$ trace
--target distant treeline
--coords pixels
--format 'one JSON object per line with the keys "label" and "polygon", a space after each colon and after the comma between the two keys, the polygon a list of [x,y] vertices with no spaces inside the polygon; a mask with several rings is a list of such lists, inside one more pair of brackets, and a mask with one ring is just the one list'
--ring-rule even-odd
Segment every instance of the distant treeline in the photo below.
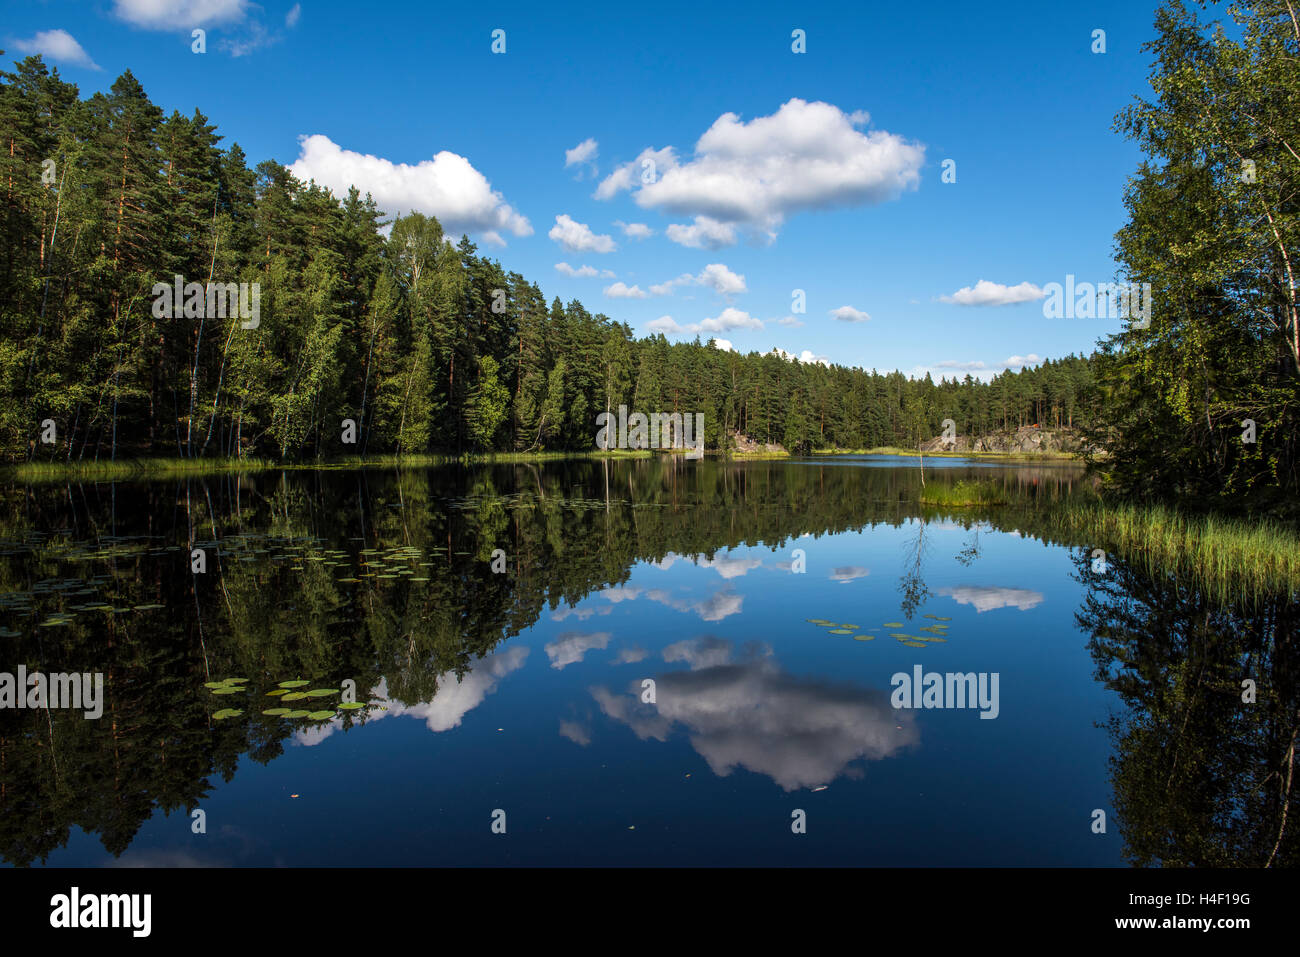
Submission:
{"label": "distant treeline", "polygon": [[[733,431],[790,448],[913,446],[953,418],[960,434],[981,434],[1028,424],[1085,425],[1092,414],[1090,362],[1074,357],[992,379],[941,382],[720,350],[704,342],[670,344],[662,335],[638,340],[627,325],[558,298],[548,304],[537,284],[480,255],[466,237],[453,246],[435,219],[415,213],[392,221],[354,189],[342,200],[269,160],[250,170],[237,143],[223,150],[215,127],[201,114],[164,116],[129,72],[88,101],[32,56],[0,76],[4,257],[0,270],[0,448],[8,459],[99,460],[146,456],[255,456],[292,460],[363,454],[595,449],[596,415],[624,404],[636,412],[704,413],[706,448],[725,448]],[[210,310],[198,295],[211,284],[259,284],[255,321],[233,307]],[[177,275],[193,288],[189,309],[170,293]],[[156,308],[162,283],[169,308]]]}

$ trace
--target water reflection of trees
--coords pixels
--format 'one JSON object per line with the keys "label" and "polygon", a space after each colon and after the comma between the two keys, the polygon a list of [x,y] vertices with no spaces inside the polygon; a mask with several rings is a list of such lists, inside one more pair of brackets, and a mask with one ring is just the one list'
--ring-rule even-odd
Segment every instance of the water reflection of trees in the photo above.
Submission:
{"label": "water reflection of trees", "polygon": [[[350,677],[361,693],[384,682],[388,702],[411,707],[432,699],[445,675],[460,677],[547,611],[628,581],[634,563],[760,545],[777,553],[797,538],[915,523],[918,533],[904,570],[904,586],[924,590],[925,521],[957,522],[973,534],[963,554],[974,562],[981,524],[1089,550],[1052,524],[1050,505],[1069,496],[1079,473],[1058,468],[978,472],[1012,492],[1012,508],[952,513],[918,508],[916,470],[660,459],[414,471],[292,472],[136,484],[84,483],[0,489],[0,598],[6,598],[3,670],[104,671],[106,711],[98,723],[64,712],[0,711],[0,857],[21,864],[44,859],[81,826],[119,855],[151,814],[192,810],[246,757],[265,764],[280,755],[294,726],[249,708],[240,717],[220,722],[202,682],[236,674],[267,682],[298,675],[331,688]],[[1109,675],[1133,710],[1117,740],[1117,808],[1135,859],[1162,862],[1267,862],[1280,827],[1282,756],[1295,731],[1294,658],[1295,604],[1276,603],[1257,615],[1212,608],[1191,591],[1145,580],[1115,561],[1081,613],[1095,617],[1098,654],[1124,663]],[[344,583],[327,550],[340,549],[353,569],[373,551],[403,547],[420,553],[422,583],[401,577]],[[74,602],[102,599],[117,607],[164,606],[150,613],[76,613],[67,626],[39,628],[41,618]],[[1239,705],[1241,677],[1258,672],[1260,704]],[[190,574],[189,547],[209,548],[208,574]],[[506,552],[506,574],[491,572],[492,551]],[[1274,863],[1290,861],[1294,846],[1285,834]],[[59,582],[96,591],[90,598],[72,598]],[[361,712],[343,717],[343,729],[366,720]]]}
{"label": "water reflection of trees", "polygon": [[[1077,556],[1080,577],[1090,587],[1077,621],[1087,630],[1098,677],[1120,696],[1126,707],[1111,717],[1108,728],[1115,748],[1110,764],[1115,806],[1128,857],[1136,864],[1203,867],[1295,865],[1300,848],[1294,811],[1289,814],[1298,717],[1296,637],[1300,634],[1300,610],[1295,602],[1262,596],[1237,607],[1218,606],[1174,579],[1149,576],[1113,557],[1104,573],[1095,573],[1086,550]],[[1257,701],[1243,703],[1243,680],[1255,681]]]}

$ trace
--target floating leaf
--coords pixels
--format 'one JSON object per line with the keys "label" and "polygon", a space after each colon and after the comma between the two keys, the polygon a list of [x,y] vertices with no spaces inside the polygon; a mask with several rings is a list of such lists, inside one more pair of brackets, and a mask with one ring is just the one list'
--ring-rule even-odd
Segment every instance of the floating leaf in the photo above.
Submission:
{"label": "floating leaf", "polygon": [[897,639],[909,639],[913,637],[909,635],[902,633],[891,633],[889,637],[893,637]]}
{"label": "floating leaf", "polygon": [[214,720],[222,720],[238,716],[244,712],[240,709],[225,708],[215,712],[212,716]]}
{"label": "floating leaf", "polygon": [[223,679],[223,683],[229,685],[244,683],[250,679],[239,677],[232,677],[230,678]]}
{"label": "floating leaf", "polygon": [[923,648],[927,646],[924,642],[912,641],[902,641],[901,643],[908,647],[919,648]]}
{"label": "floating leaf", "polygon": [[837,634],[841,635],[846,634],[852,634],[853,629],[837,628],[835,629],[831,629],[829,633],[832,634]]}
{"label": "floating leaf", "polygon": [[225,684],[213,689],[211,693],[217,695],[226,695],[239,693],[241,689],[236,686],[230,686]]}
{"label": "floating leaf", "polygon": [[936,619],[939,617],[933,614],[924,614],[923,617],[930,619]]}
{"label": "floating leaf", "polygon": [[305,686],[310,684],[310,682],[306,680],[291,680],[287,681],[278,682],[278,687],[285,688],[295,688]]}
{"label": "floating leaf", "polygon": [[274,716],[281,716],[289,713],[291,709],[285,708],[273,708],[261,711],[263,715]]}
{"label": "floating leaf", "polygon": [[863,641],[867,641],[874,640],[875,636],[867,634],[859,634],[853,636],[853,640]]}
{"label": "floating leaf", "polygon": [[308,697],[307,692],[289,692],[284,694],[282,700],[286,701],[299,700]]}
{"label": "floating leaf", "polygon": [[321,710],[308,713],[306,716],[311,719],[316,720],[323,720],[335,717],[335,712],[332,710]]}
{"label": "floating leaf", "polygon": [[903,622],[885,622],[882,627],[888,627],[892,628],[903,627]]}
{"label": "floating leaf", "polygon": [[840,627],[850,629],[858,629],[860,626],[856,624],[846,623],[841,623]]}
{"label": "floating leaf", "polygon": [[367,705],[363,703],[359,702],[347,702],[339,705],[339,708],[346,710],[355,710],[363,708]]}
{"label": "floating leaf", "polygon": [[205,682],[204,687],[211,689],[217,689],[227,687],[224,682]]}
{"label": "floating leaf", "polygon": [[307,717],[311,712],[304,710],[294,710],[286,713],[283,717],[290,718],[298,718]]}
{"label": "floating leaf", "polygon": [[313,689],[305,692],[306,696],[313,697],[322,697],[338,693],[340,689]]}
{"label": "floating leaf", "polygon": [[950,617],[938,616],[934,616],[938,621],[942,621],[945,622],[950,621],[953,619]]}
{"label": "floating leaf", "polygon": [[284,695],[288,693],[288,689],[278,688],[273,690],[266,693],[267,696],[277,696]]}

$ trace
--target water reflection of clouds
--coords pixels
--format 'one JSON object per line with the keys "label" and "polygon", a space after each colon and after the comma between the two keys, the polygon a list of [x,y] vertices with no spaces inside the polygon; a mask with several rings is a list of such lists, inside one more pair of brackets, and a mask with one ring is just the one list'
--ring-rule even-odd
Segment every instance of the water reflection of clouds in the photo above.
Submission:
{"label": "water reflection of clouds", "polygon": [[[459,682],[454,671],[446,672],[438,677],[438,690],[428,702],[406,705],[388,698],[386,679],[381,679],[379,684],[371,693],[370,702],[388,708],[369,712],[367,724],[390,716],[408,716],[424,720],[430,731],[439,732],[459,726],[466,714],[494,692],[502,678],[523,666],[530,649],[522,645],[469,662],[469,670]],[[298,745],[313,746],[321,742],[341,726],[342,718],[336,718],[296,733],[292,741]]]}
{"label": "water reflection of clouds", "polygon": [[617,603],[634,600],[643,597],[683,612],[698,614],[704,621],[715,622],[742,611],[744,596],[726,589],[718,591],[707,599],[696,599],[674,598],[667,589],[644,589],[638,586],[615,586],[599,592],[600,596],[611,602]]}
{"label": "water reflection of clouds", "polygon": [[709,559],[702,554],[693,556],[688,555],[684,556],[669,552],[662,560],[647,563],[660,570],[668,570],[680,559],[692,562],[697,567],[714,569],[724,580],[745,576],[750,570],[762,567],[762,558],[733,558],[726,554]]}
{"label": "water reflection of clouds", "polygon": [[919,743],[919,732],[912,714],[893,710],[886,692],[788,674],[777,665],[767,647],[753,642],[741,649],[738,661],[731,642],[713,636],[672,644],[664,649],[665,661],[686,661],[692,670],[668,672],[656,678],[656,704],[641,702],[639,681],[622,695],[598,686],[591,693],[604,714],[628,726],[640,739],[664,741],[679,725],[687,731],[692,745],[718,776],[728,776],[737,766],[769,777],[786,791],[827,784],[840,776],[860,777],[863,770],[851,766],[854,762],[881,760]]}
{"label": "water reflection of clouds", "polygon": [[960,604],[970,604],[980,613],[1005,607],[1014,607],[1022,611],[1030,609],[1041,603],[1044,599],[1043,593],[1031,590],[997,586],[962,586],[954,588],[940,588],[938,594],[951,597]]}
{"label": "water reflection of clouds", "polygon": [[588,651],[606,648],[612,637],[610,632],[583,633],[579,632],[565,632],[557,637],[556,641],[546,644],[544,649],[550,660],[551,667],[558,670],[572,664],[581,662]]}

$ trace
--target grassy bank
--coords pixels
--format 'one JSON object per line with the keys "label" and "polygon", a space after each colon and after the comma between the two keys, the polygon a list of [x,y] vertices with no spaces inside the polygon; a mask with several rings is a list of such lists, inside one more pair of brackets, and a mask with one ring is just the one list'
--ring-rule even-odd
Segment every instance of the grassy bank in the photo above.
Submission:
{"label": "grassy bank", "polygon": [[1096,501],[1066,504],[1055,511],[1051,519],[1079,537],[1141,566],[1147,573],[1169,575],[1194,582],[1220,600],[1241,599],[1262,591],[1285,594],[1300,594],[1300,535],[1294,527],[1269,519],[1247,520],[1184,513],[1168,507],[1131,505]]}
{"label": "grassy bank", "polygon": [[283,461],[260,458],[157,458],[63,463],[59,462],[28,462],[0,467],[0,479],[19,482],[44,482],[70,480],[111,480],[148,479],[233,473],[250,473],[279,470],[301,471],[322,470],[347,470],[361,468],[417,468],[453,464],[531,464],[552,461],[592,458],[648,458],[656,453],[646,450],[619,450],[576,452],[467,453],[462,455],[364,456],[329,460]]}

